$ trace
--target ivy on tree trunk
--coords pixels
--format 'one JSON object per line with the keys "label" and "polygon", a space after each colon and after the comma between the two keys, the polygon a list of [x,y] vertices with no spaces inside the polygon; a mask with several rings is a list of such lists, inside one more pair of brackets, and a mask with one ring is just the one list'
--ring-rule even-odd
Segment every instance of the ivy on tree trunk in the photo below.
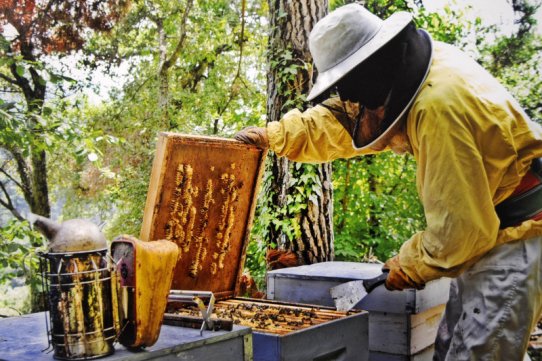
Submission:
{"label": "ivy on tree trunk", "polygon": [[[269,197],[267,201],[273,217],[268,229],[268,244],[270,248],[276,247],[283,253],[295,254],[296,264],[308,264],[332,260],[334,255],[333,242],[333,208],[330,164],[314,165],[303,165],[270,155],[271,176],[266,188]],[[269,64],[267,114],[268,121],[277,121],[291,108],[305,106],[304,100],[312,85],[312,59],[308,46],[308,39],[310,32],[317,21],[327,13],[328,5],[327,0],[308,0],[294,1],[278,0],[269,2],[271,33],[269,39],[268,60]]]}

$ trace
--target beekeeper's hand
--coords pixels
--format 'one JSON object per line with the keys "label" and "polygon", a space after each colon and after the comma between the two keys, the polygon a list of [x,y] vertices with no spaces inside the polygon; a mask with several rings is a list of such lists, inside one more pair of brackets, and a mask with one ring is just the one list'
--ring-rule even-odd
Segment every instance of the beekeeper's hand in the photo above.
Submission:
{"label": "beekeeper's hand", "polygon": [[245,143],[254,145],[261,149],[265,149],[269,147],[269,141],[266,128],[253,126],[248,127],[243,129],[234,135],[234,138],[239,141],[241,141]]}
{"label": "beekeeper's hand", "polygon": [[388,290],[401,290],[409,288],[414,288],[419,290],[424,288],[426,286],[423,284],[418,284],[411,279],[401,268],[399,260],[399,254],[398,256],[393,257],[386,261],[382,269],[389,272],[385,285]]}

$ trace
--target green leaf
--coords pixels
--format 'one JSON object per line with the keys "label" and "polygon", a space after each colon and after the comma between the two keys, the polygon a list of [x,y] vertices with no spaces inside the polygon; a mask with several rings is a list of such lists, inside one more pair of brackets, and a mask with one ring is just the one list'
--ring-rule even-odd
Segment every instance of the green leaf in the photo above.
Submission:
{"label": "green leaf", "polygon": [[63,79],[62,77],[52,72],[49,72],[49,79],[51,83],[56,84],[60,83]]}
{"label": "green leaf", "polygon": [[45,116],[50,116],[52,114],[53,110],[52,108],[48,106],[44,106],[42,110],[42,115]]}
{"label": "green leaf", "polygon": [[39,76],[38,77],[38,82],[40,85],[44,86],[48,83],[47,82],[43,77]]}
{"label": "green leaf", "polygon": [[17,75],[20,75],[18,76],[22,77],[24,76],[25,68],[21,65],[17,65],[16,67],[16,71]]}
{"label": "green leaf", "polygon": [[13,108],[17,105],[16,104],[15,102],[5,102],[2,100],[0,100],[0,109],[4,110],[8,110]]}

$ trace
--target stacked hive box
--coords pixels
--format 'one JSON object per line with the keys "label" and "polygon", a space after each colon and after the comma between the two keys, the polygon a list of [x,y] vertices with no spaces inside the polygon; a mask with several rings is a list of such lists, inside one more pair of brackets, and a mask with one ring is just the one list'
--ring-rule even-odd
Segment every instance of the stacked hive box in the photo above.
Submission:
{"label": "stacked hive box", "polygon": [[[369,361],[404,361],[428,361],[432,359],[432,349],[441,316],[448,298],[449,278],[428,283],[424,290],[387,291],[383,286],[376,289],[354,307],[369,311]],[[328,306],[333,306],[333,301],[328,290],[332,287],[353,280],[360,280],[374,277],[381,273],[381,265],[349,262],[326,262],[317,264],[270,271],[267,276],[268,299]]]}

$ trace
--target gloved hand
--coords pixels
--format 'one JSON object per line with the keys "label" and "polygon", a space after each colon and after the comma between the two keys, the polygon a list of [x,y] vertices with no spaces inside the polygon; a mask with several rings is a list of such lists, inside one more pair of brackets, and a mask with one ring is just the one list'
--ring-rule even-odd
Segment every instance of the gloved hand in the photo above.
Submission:
{"label": "gloved hand", "polygon": [[241,141],[245,143],[254,145],[261,149],[265,149],[269,147],[269,141],[266,128],[253,126],[248,127],[243,129],[234,135],[234,138],[239,141]]}
{"label": "gloved hand", "polygon": [[411,279],[401,268],[399,260],[399,255],[391,258],[386,261],[382,269],[385,271],[389,272],[385,285],[386,288],[391,291],[396,290],[402,290],[408,288],[414,288],[420,290],[424,288],[426,284],[418,284]]}

